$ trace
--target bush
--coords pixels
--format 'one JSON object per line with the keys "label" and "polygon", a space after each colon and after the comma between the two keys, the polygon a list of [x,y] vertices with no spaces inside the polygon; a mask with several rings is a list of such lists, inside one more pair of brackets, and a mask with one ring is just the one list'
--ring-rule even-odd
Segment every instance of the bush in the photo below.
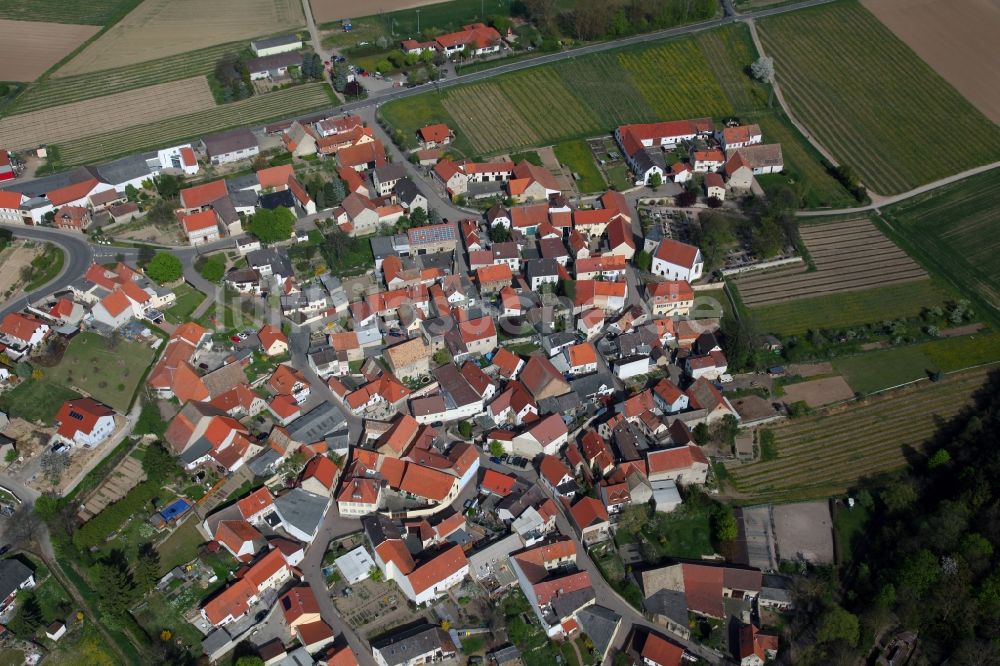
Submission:
{"label": "bush", "polygon": [[197,270],[202,277],[210,282],[217,283],[221,281],[225,274],[226,265],[225,260],[221,255],[215,255],[201,258],[196,265]]}

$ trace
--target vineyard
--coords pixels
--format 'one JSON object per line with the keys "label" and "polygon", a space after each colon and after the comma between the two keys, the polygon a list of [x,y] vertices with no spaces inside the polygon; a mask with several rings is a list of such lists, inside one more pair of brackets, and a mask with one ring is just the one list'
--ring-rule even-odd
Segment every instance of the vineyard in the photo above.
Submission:
{"label": "vineyard", "polygon": [[745,305],[751,307],[784,302],[796,299],[903,283],[928,278],[926,272],[865,218],[802,227],[800,233],[817,270],[809,272],[801,265],[754,273],[735,279]]}
{"label": "vineyard", "polygon": [[946,277],[968,297],[975,295],[982,300],[981,310],[995,321],[1000,317],[1000,235],[997,231],[1000,226],[1000,171],[994,170],[882,210],[883,219],[889,223],[889,233],[895,236],[932,270]]}
{"label": "vineyard", "polygon": [[912,456],[921,454],[925,445],[942,423],[955,416],[970,403],[973,393],[983,385],[987,371],[980,369],[948,377],[935,384],[925,384],[854,405],[836,409],[773,429],[778,456],[775,460],[728,467],[734,488],[745,498],[754,502],[775,502],[827,497],[845,493],[865,477],[872,477],[905,466]]}
{"label": "vineyard", "polygon": [[330,106],[331,102],[327,92],[329,88],[323,82],[301,85],[193,113],[169,118],[157,122],[129,127],[122,130],[94,135],[59,145],[62,161],[65,166],[91,163],[151,148],[166,146],[234,127],[261,124]]}
{"label": "vineyard", "polygon": [[709,67],[715,76],[736,114],[746,114],[766,109],[768,93],[766,86],[756,82],[744,73],[743,68],[756,60],[757,55],[747,27],[741,23],[716,30],[699,33],[697,37],[697,43]]}
{"label": "vineyard", "polygon": [[48,21],[72,24],[105,25],[115,18],[138,4],[141,0],[32,0],[28,2],[21,0],[8,0],[0,4],[0,18],[41,22]]}
{"label": "vineyard", "polygon": [[636,88],[631,77],[620,66],[617,53],[604,53],[582,58],[569,60],[561,63],[558,72],[564,84],[578,96],[582,103],[587,103],[600,120],[601,126],[611,128],[631,122],[653,122],[660,118],[659,114],[650,107]]}
{"label": "vineyard", "polygon": [[[203,76],[149,86],[141,89],[117,93],[107,96],[7,117],[0,120],[0,144],[14,149],[23,149],[53,143],[59,145],[96,134],[106,136],[141,123],[156,123],[178,115],[213,109],[215,102],[206,80]],[[107,147],[113,150],[118,149],[113,140]]]}
{"label": "vineyard", "polygon": [[180,55],[89,74],[49,78],[31,86],[15,100],[7,110],[7,114],[19,114],[94,98],[113,93],[118,93],[168,82],[211,74],[219,58],[227,53],[238,53],[245,45],[241,43],[230,43]]}
{"label": "vineyard", "polygon": [[855,2],[841,2],[764,19],[758,23],[764,50],[775,59],[776,77],[793,112],[838,159],[854,168],[863,183],[881,194],[897,193],[993,160],[1000,151],[1000,129],[981,114],[864,8]]}
{"label": "vineyard", "polygon": [[497,85],[492,82],[462,88],[449,93],[444,103],[444,107],[458,123],[463,133],[467,135],[475,149],[480,152],[489,152],[516,146],[533,144],[539,142],[539,136],[524,117],[510,105]]}

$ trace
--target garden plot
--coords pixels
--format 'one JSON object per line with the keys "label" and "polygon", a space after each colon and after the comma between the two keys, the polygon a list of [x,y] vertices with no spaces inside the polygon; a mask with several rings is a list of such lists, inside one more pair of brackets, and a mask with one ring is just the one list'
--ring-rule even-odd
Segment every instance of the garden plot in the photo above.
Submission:
{"label": "garden plot", "polygon": [[170,82],[8,117],[0,120],[0,144],[11,149],[25,149],[47,144],[59,144],[90,136],[112,132],[130,127],[140,123],[151,123],[176,116],[213,108],[215,102],[205,77],[201,76]]}
{"label": "garden plot", "polygon": [[879,231],[866,219],[855,220],[803,227],[800,232],[816,267],[815,271],[809,272],[802,266],[749,274],[735,280],[745,304],[750,307],[818,296],[922,280],[928,277],[925,271]]}
{"label": "garden plot", "polygon": [[109,505],[121,499],[133,488],[146,478],[141,461],[131,455],[127,455],[105,478],[99,486],[83,500],[81,509],[77,515],[81,522],[86,522],[101,512]]}

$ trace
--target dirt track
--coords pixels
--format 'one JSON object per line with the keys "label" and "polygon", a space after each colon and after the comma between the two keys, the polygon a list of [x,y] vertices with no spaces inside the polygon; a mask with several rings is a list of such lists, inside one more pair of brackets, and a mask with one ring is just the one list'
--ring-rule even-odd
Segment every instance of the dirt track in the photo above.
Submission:
{"label": "dirt track", "polygon": [[33,81],[98,31],[99,26],[5,20],[0,20],[0,38],[7,56],[0,61],[0,81],[28,82]]}
{"label": "dirt track", "polygon": [[1000,123],[1000,69],[997,58],[997,36],[1000,32],[1000,4],[990,0],[863,0],[862,4],[985,115],[995,122]]}

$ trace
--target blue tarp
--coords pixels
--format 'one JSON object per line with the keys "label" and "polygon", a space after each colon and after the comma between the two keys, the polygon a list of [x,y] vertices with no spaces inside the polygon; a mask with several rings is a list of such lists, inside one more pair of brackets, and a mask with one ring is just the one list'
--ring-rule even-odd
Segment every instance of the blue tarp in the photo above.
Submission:
{"label": "blue tarp", "polygon": [[165,521],[171,521],[182,515],[189,510],[191,505],[185,499],[178,499],[163,509],[160,514]]}

